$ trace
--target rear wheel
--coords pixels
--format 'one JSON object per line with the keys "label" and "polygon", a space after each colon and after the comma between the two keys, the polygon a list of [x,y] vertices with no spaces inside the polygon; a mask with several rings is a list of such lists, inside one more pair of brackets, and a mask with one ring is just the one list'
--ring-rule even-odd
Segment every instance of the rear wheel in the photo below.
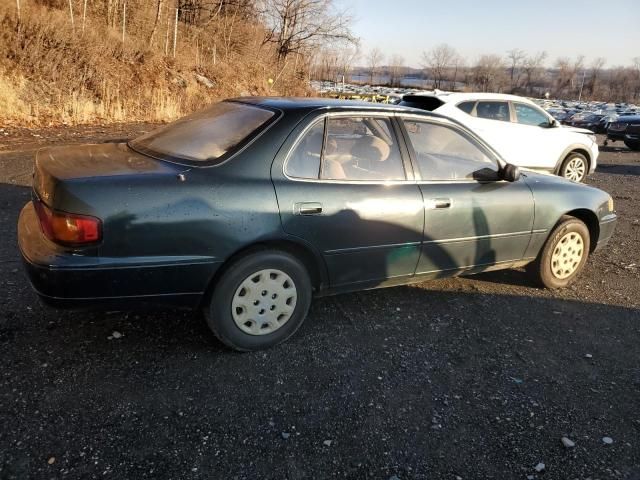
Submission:
{"label": "rear wheel", "polygon": [[548,288],[556,289],[565,287],[572,283],[583,268],[587,260],[590,249],[590,234],[586,225],[581,221],[572,217],[565,217],[561,223],[553,230],[535,261],[528,265],[527,269],[537,283]]}
{"label": "rear wheel", "polygon": [[630,149],[635,151],[639,151],[640,149],[640,142],[625,140],[624,142],[626,146]]}
{"label": "rear wheel", "polygon": [[264,250],[247,255],[228,267],[214,288],[209,303],[205,307],[205,314],[209,327],[220,340],[231,348],[242,351],[248,351],[268,348],[284,341],[296,332],[306,317],[312,297],[312,286],[306,269],[296,258],[283,252],[272,250]]}
{"label": "rear wheel", "polygon": [[567,156],[562,165],[560,171],[560,176],[576,182],[583,182],[586,177],[588,170],[588,161],[584,155],[576,152],[572,152]]}

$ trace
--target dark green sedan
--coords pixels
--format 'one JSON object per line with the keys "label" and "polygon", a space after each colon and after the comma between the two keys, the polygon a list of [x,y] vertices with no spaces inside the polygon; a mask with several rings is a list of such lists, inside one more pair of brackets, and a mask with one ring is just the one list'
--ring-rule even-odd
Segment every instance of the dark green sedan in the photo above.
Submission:
{"label": "dark green sedan", "polygon": [[527,265],[533,280],[549,288],[565,287],[581,272],[589,254],[608,243],[617,218],[611,197],[603,191],[556,177],[525,171],[504,162],[494,150],[462,125],[444,117],[410,108],[321,99],[241,98],[222,102],[126,143],[42,148],[36,155],[32,200],[24,208],[19,219],[19,245],[33,287],[47,303],[59,306],[126,308],[134,304],[186,306],[203,309],[211,330],[226,344],[241,351],[270,347],[290,337],[302,324],[313,296],[417,282],[431,279]]}

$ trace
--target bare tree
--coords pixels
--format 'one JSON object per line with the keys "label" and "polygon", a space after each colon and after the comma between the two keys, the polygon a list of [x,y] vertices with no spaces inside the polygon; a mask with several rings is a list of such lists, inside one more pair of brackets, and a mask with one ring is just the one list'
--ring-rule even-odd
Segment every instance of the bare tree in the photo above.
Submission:
{"label": "bare tree", "polygon": [[588,86],[591,97],[593,98],[596,90],[600,74],[606,62],[606,59],[602,57],[598,57],[592,61],[591,65],[591,69],[589,82]]}
{"label": "bare tree", "polygon": [[149,37],[149,46],[153,45],[154,38],[156,34],[161,17],[163,6],[165,0],[157,0],[156,7],[156,12],[154,24],[151,33]]}
{"label": "bare tree", "polygon": [[525,76],[525,82],[524,86],[528,94],[531,94],[533,83],[537,81],[538,77],[541,75],[547,55],[546,51],[542,51],[532,55],[528,55],[524,60],[522,66]]}
{"label": "bare tree", "polygon": [[370,50],[367,56],[367,63],[369,68],[370,78],[370,84],[373,84],[374,78],[377,72],[377,68],[379,67],[383,60],[383,54],[381,50],[377,47]]}
{"label": "bare tree", "polygon": [[275,44],[279,60],[285,60],[291,53],[305,53],[321,44],[340,43],[351,43],[355,40],[350,30],[351,17],[344,12],[339,11],[334,8],[333,0],[260,0],[260,10],[267,28],[263,44],[270,43]]}
{"label": "bare tree", "polygon": [[518,87],[518,85],[520,78],[520,73],[523,61],[526,59],[526,55],[524,51],[520,49],[515,48],[507,52],[507,58],[509,62],[510,78],[510,86],[512,92]]}
{"label": "bare tree", "polygon": [[400,86],[402,78],[405,72],[405,62],[404,57],[398,54],[395,54],[390,57],[389,61],[389,65],[390,81],[391,86]]}
{"label": "bare tree", "polygon": [[75,34],[75,29],[74,16],[73,11],[72,0],[68,0],[69,7],[70,13],[70,17],[72,29],[72,30]]}
{"label": "bare tree", "polygon": [[573,96],[576,93],[575,88],[575,82],[577,73],[582,69],[584,62],[584,55],[580,55],[573,60],[573,61],[566,57],[561,57],[557,59],[555,65],[558,71],[556,81],[556,96],[562,96],[565,92]]}
{"label": "bare tree", "polygon": [[448,67],[452,64],[457,54],[456,50],[452,47],[445,43],[443,43],[422,54],[423,66],[425,68],[429,71],[434,82],[434,88],[440,88]]}
{"label": "bare tree", "polygon": [[449,90],[454,91],[456,90],[457,79],[458,77],[459,71],[465,67],[466,62],[465,58],[460,55],[456,55],[453,59],[452,64],[450,70],[451,70],[449,80]]}
{"label": "bare tree", "polygon": [[481,92],[500,92],[508,81],[506,77],[505,65],[501,56],[495,55],[482,55],[478,60],[474,66],[472,76],[475,85]]}

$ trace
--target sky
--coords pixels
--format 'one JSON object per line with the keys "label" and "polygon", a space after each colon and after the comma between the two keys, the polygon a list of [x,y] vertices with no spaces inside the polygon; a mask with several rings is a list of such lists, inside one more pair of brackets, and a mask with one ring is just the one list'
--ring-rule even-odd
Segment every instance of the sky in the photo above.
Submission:
{"label": "sky", "polygon": [[377,46],[385,56],[401,54],[408,66],[420,68],[422,52],[442,43],[448,43],[471,62],[484,53],[505,55],[507,51],[516,48],[532,53],[545,50],[548,55],[547,64],[551,66],[557,57],[584,55],[586,65],[599,56],[607,60],[605,67],[631,64],[634,57],[640,57],[640,0],[535,0],[444,0],[333,0],[340,10],[346,9],[355,19],[352,26],[353,33],[361,39],[362,56],[357,63],[364,65],[367,51]]}

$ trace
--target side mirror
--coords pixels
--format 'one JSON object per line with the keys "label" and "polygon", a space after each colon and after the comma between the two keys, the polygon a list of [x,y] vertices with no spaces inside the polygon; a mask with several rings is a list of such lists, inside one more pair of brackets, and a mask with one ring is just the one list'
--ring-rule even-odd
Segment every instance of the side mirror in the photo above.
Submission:
{"label": "side mirror", "polygon": [[520,173],[519,167],[511,164],[506,164],[503,168],[501,172],[501,178],[506,181],[510,182],[514,182],[519,180],[521,174]]}

